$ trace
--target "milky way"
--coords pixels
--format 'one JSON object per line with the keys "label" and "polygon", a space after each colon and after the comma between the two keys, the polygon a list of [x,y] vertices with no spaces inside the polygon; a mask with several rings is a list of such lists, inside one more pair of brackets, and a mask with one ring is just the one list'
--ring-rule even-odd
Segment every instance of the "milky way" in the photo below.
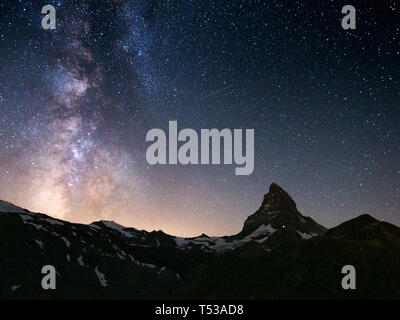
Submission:
{"label": "milky way", "polygon": [[[400,164],[399,128],[400,76],[399,14],[397,1],[362,1],[353,3],[357,10],[357,29],[344,31],[341,26],[343,1],[234,1],[229,2],[160,0],[123,1],[61,1],[1,1],[0,29],[0,198],[30,209],[68,220],[86,223],[104,218],[147,230],[159,229],[179,235],[196,235],[203,232],[218,235],[229,234],[239,231],[245,218],[257,209],[270,183],[275,181],[288,191],[298,203],[300,211],[328,227],[364,213],[399,224]],[[250,177],[237,177],[231,166],[149,166],[145,159],[145,133],[152,128],[167,129],[169,120],[177,120],[181,128],[251,128],[255,130],[255,171]],[[44,4],[53,4],[57,12],[57,30],[43,30],[41,9]]]}

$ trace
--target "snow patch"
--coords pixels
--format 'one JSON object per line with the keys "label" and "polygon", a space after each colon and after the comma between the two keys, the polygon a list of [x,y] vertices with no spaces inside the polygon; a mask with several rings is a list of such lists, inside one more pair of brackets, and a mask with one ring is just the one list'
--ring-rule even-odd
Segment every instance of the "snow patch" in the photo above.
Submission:
{"label": "snow patch", "polygon": [[81,256],[80,255],[77,259],[78,263],[82,266],[85,266],[85,263],[83,261],[83,257]]}
{"label": "snow patch", "polygon": [[67,247],[70,247],[70,241],[65,237],[61,237],[61,238],[65,243]]}
{"label": "snow patch", "polygon": [[157,275],[161,274],[162,272],[166,270],[166,267],[165,266],[161,267],[162,268],[158,271]]}
{"label": "snow patch", "polygon": [[25,213],[27,212],[23,209],[14,205],[11,203],[4,201],[0,200],[0,212],[3,213]]}
{"label": "snow patch", "polygon": [[135,259],[133,256],[129,255],[129,257],[133,263],[134,262],[136,265],[149,268],[153,269],[158,267],[156,266],[155,265],[141,262]]}
{"label": "snow patch", "polygon": [[28,224],[33,226],[38,230],[48,231],[47,230],[47,229],[40,225],[34,223],[35,220],[32,215],[26,213],[21,215],[20,216],[24,224]]}
{"label": "snow patch", "polygon": [[156,268],[157,268],[157,266],[153,264],[144,263],[140,263],[142,264],[142,266],[153,269]]}
{"label": "snow patch", "polygon": [[102,287],[107,287],[108,285],[106,278],[105,280],[105,275],[98,270],[98,266],[96,266],[95,271],[96,274]]}
{"label": "snow patch", "polygon": [[34,240],[43,251],[44,248],[44,243],[42,241],[35,239]]}
{"label": "snow patch", "polygon": [[267,236],[261,239],[257,240],[255,240],[256,242],[261,243],[265,242],[270,236],[270,235]]}
{"label": "snow patch", "polygon": [[309,233],[311,234],[305,233],[303,233],[299,231],[296,232],[303,238],[301,239],[307,240],[312,238],[316,236],[316,234],[314,233]]}
{"label": "snow patch", "polygon": [[117,253],[117,257],[121,259],[121,260],[125,260],[125,257],[119,253]]}
{"label": "snow patch", "polygon": [[100,230],[102,228],[97,225],[93,223],[89,225],[89,227]]}
{"label": "snow patch", "polygon": [[182,247],[188,244],[189,243],[191,242],[185,238],[178,237],[174,237],[175,242],[177,246]]}
{"label": "snow patch", "polygon": [[44,218],[46,219],[42,219],[53,225],[64,225],[64,223],[58,220],[57,220],[50,218]]}
{"label": "snow patch", "polygon": [[[236,240],[229,240],[224,238],[218,237],[208,237],[202,236],[194,238],[188,238],[174,237],[175,242],[178,248],[183,249],[190,249],[194,245],[198,245],[203,251],[210,252],[214,251],[219,252],[221,251],[232,250],[248,242],[252,241],[256,241],[261,243],[268,239],[276,230],[270,225],[263,225],[242,239]],[[261,239],[258,239],[263,236],[265,236]]]}
{"label": "snow patch", "polygon": [[277,229],[272,228],[271,224],[267,225],[264,224],[247,236],[242,240],[240,241],[249,241],[253,240],[253,239],[266,234],[269,236],[273,234],[276,230]]}
{"label": "snow patch", "polygon": [[[128,231],[126,231],[127,228],[114,222],[115,221],[102,221],[100,222],[108,228],[115,230],[119,232],[125,236],[129,238],[131,237],[135,237],[135,235],[134,235]],[[94,224],[90,225],[93,226],[93,225]],[[135,228],[134,230],[136,230]]]}
{"label": "snow patch", "polygon": [[25,224],[30,222],[30,221],[34,220],[32,216],[28,214],[22,214],[21,216],[20,214],[20,218],[21,218],[23,223]]}

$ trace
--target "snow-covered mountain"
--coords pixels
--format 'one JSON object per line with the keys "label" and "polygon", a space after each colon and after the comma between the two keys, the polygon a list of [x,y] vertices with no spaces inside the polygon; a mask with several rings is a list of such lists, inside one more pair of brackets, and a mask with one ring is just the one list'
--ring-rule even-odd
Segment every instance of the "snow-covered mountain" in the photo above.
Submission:
{"label": "snow-covered mountain", "polygon": [[268,244],[290,239],[293,241],[298,241],[311,238],[325,233],[326,229],[309,217],[304,216],[298,212],[295,202],[281,187],[274,183],[269,187],[269,192],[265,195],[260,209],[255,213],[247,218],[244,224],[242,231],[238,234],[233,236],[219,237],[210,237],[204,234],[198,237],[192,238],[175,238],[178,247],[185,249],[199,248],[206,251],[222,251],[231,250],[252,241],[259,243],[264,245],[266,249],[272,249]]}
{"label": "snow-covered mountain", "polygon": [[[7,202],[0,201],[0,213],[16,213],[27,227],[55,234],[69,242],[74,241],[77,232],[69,232],[75,229],[85,229],[88,237],[99,233],[104,234],[111,234],[123,238],[126,243],[132,246],[153,247],[163,246],[168,247],[175,247],[182,250],[201,250],[207,252],[218,252],[232,250],[252,241],[263,244],[274,234],[293,232],[298,239],[308,239],[324,233],[326,229],[310,218],[302,216],[297,210],[295,203],[287,193],[276,184],[272,184],[262,203],[260,209],[246,220],[242,231],[237,235],[221,237],[213,237],[203,234],[197,237],[187,238],[177,237],[166,234],[161,231],[155,231],[151,232],[123,226],[113,221],[97,221],[88,225],[74,224],[41,214],[33,213]],[[58,234],[64,227],[68,227],[65,231],[70,234]]]}
{"label": "snow-covered mountain", "polygon": [[[324,284],[328,289],[320,287],[314,278],[326,273],[329,279],[335,271],[326,267],[326,244],[329,248],[329,253],[339,252],[332,261],[333,265],[354,261],[354,252],[364,252],[366,240],[376,244],[379,239],[383,244],[373,249],[377,256],[383,248],[386,256],[390,250],[400,248],[400,235],[399,228],[381,223],[371,217],[358,220],[328,231],[313,220],[299,213],[293,199],[278,185],[272,183],[259,209],[245,220],[242,231],[235,235],[222,237],[214,237],[203,234],[197,237],[185,238],[169,235],[160,230],[150,232],[120,225],[112,221],[98,221],[87,225],[71,223],[20,208],[8,202],[0,201],[0,298],[130,298],[134,299],[188,297],[196,298],[289,297],[298,291],[311,294],[305,282],[310,276],[313,289],[332,294],[332,283]],[[49,263],[57,269],[57,291],[41,290],[41,268]],[[400,268],[400,257],[386,262],[385,268]],[[310,273],[314,263],[318,263],[320,256],[323,261],[321,271]],[[352,239],[356,233],[358,238]]]}

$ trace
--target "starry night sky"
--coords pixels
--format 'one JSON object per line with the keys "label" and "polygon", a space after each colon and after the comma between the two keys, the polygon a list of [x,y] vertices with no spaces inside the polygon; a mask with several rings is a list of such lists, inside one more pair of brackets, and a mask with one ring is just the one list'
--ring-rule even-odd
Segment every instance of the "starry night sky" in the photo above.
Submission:
{"label": "starry night sky", "polygon": [[[215,235],[233,234],[241,229],[244,219],[258,209],[270,183],[276,182],[291,194],[302,213],[329,227],[364,213],[400,225],[400,129],[400,21],[398,1],[296,1],[125,0],[109,1],[8,1],[0,1],[0,198],[26,208],[75,222],[87,223],[101,219],[112,220],[128,226],[186,236],[204,233]],[[251,176],[235,176],[233,165],[149,166],[145,158],[147,131],[153,128],[167,129],[169,120],[178,120],[178,128],[231,128],[255,128],[255,170]],[[341,24],[343,5],[353,4],[357,10],[357,30],[343,30]],[[41,8],[47,4],[55,5],[57,12],[57,30],[43,30]]]}

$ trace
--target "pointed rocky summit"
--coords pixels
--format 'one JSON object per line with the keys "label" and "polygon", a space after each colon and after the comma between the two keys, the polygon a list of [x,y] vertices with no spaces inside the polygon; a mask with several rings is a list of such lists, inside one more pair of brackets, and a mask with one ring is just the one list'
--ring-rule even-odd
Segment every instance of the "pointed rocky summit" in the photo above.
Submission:
{"label": "pointed rocky summit", "polygon": [[314,236],[325,234],[326,229],[309,217],[303,216],[297,209],[296,204],[286,191],[273,182],[270,186],[269,191],[264,197],[261,207],[252,215],[247,218],[240,235],[242,237],[252,233],[263,225],[268,226],[279,231],[278,234],[284,233],[286,234],[290,233],[297,237],[304,239],[308,239]]}

